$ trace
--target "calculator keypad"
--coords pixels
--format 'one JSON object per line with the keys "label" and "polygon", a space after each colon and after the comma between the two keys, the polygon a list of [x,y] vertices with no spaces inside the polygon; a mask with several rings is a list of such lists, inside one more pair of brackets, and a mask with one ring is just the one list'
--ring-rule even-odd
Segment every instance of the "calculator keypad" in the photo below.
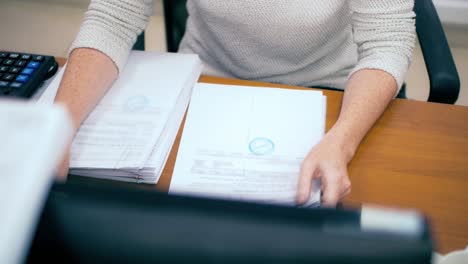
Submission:
{"label": "calculator keypad", "polygon": [[44,61],[45,57],[41,55],[22,54],[18,53],[0,52],[0,88],[3,88],[0,91],[3,94],[8,94],[14,89],[18,89],[22,87],[31,77]]}

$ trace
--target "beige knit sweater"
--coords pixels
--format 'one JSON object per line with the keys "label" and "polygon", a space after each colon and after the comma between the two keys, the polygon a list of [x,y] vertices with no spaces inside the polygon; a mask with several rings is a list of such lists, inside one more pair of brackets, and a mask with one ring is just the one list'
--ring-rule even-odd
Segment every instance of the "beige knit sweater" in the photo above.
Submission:
{"label": "beige knit sweater", "polygon": [[[392,75],[400,87],[408,68],[415,41],[415,22],[412,10],[414,0],[218,0],[188,0],[189,18],[187,24],[187,30],[180,47],[180,52],[198,53],[205,65],[204,73],[214,75],[304,86],[323,86],[344,88],[349,75],[358,70],[366,68],[383,70]],[[80,47],[87,47],[99,50],[108,55],[115,63],[120,70],[124,67],[130,50],[138,34],[145,28],[152,13],[152,0],[92,0],[80,30],[70,50]]]}

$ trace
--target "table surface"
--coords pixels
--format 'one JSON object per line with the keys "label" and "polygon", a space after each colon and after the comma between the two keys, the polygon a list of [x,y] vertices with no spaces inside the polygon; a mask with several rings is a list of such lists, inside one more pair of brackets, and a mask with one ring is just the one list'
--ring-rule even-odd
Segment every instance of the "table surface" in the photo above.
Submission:
{"label": "table surface", "polygon": [[[468,245],[468,107],[423,102],[411,100],[395,99],[365,138],[348,168],[352,186],[352,192],[342,203],[351,207],[363,204],[376,204],[393,207],[414,208],[422,212],[429,218],[435,239],[437,251],[443,253],[464,248]],[[167,193],[172,174],[183,128],[182,124],[166,165],[156,188]],[[343,93],[334,91],[324,90],[327,100],[327,130],[334,124],[339,114]],[[289,88],[294,89],[305,89],[300,87],[206,76],[202,76],[199,81],[209,83]],[[64,59],[57,59],[63,66]]]}

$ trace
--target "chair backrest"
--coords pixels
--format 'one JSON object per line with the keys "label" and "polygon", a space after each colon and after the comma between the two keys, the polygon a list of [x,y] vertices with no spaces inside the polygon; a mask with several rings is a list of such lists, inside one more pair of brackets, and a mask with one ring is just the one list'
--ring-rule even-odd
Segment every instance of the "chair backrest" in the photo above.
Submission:
{"label": "chair backrest", "polygon": [[180,42],[184,34],[185,30],[188,13],[186,8],[186,4],[187,0],[164,0],[164,10],[165,18],[166,32],[167,50],[170,52],[177,52]]}
{"label": "chair backrest", "polygon": [[[164,0],[163,3],[164,7],[165,27],[166,32],[167,52],[177,52],[180,43],[185,32],[186,20],[187,22],[188,14],[186,7],[187,0]],[[136,42],[132,49],[135,50],[145,50],[145,32],[143,31],[137,38]]]}

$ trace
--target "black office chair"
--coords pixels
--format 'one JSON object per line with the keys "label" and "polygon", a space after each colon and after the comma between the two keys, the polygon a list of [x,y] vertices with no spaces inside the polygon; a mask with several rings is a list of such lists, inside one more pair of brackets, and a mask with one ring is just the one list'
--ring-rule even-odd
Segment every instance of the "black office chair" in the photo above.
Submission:
{"label": "black office chair", "polygon": [[133,47],[133,50],[145,51],[145,32],[143,31],[137,38],[137,39]]}
{"label": "black office chair", "polygon": [[[416,0],[414,10],[417,16],[416,23],[416,29],[425,62],[430,82],[430,91],[428,101],[450,104],[454,104],[458,97],[460,88],[460,82],[458,74],[447,40],[436,10],[431,0]],[[181,40],[185,31],[185,26],[188,15],[186,8],[186,0],[164,0],[164,8],[166,28],[167,48],[169,52],[177,52]],[[406,88],[404,84],[398,97],[401,98],[406,98]],[[144,35],[139,37],[139,42],[144,42]]]}

